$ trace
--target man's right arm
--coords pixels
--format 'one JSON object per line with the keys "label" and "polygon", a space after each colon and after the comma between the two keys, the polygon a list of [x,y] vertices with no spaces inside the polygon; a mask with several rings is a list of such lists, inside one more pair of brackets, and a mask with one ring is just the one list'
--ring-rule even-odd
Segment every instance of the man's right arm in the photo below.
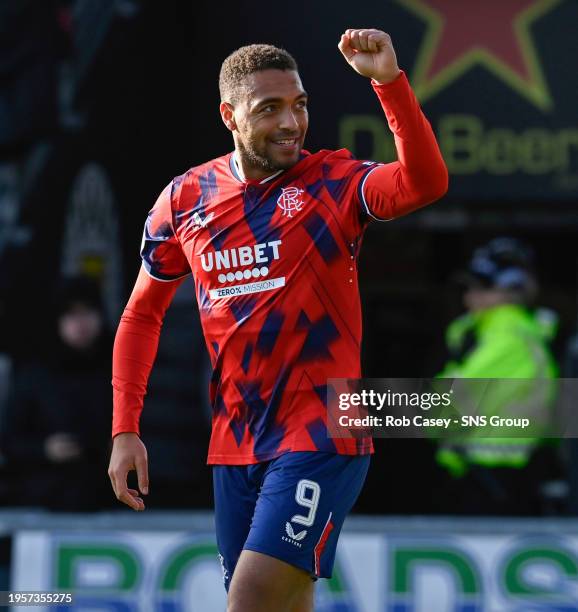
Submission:
{"label": "man's right arm", "polygon": [[148,465],[146,449],[139,436],[139,422],[148,380],[156,355],[164,315],[183,279],[166,282],[154,279],[141,267],[135,286],[119,323],[113,350],[113,448],[110,461],[109,476],[117,498],[135,510],[144,510],[144,503],[136,490],[126,488],[128,471],[136,470],[140,493],[148,494]]}
{"label": "man's right arm", "polygon": [[132,432],[139,433],[139,421],[148,380],[156,355],[164,315],[183,279],[167,282],[154,279],[141,267],[135,286],[120,321],[115,339],[113,354],[113,437],[124,432]]}

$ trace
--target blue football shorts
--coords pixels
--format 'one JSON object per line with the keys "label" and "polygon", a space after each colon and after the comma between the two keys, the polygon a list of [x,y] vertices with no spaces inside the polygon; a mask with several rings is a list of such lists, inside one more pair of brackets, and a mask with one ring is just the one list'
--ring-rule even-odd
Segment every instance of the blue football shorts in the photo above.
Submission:
{"label": "blue football shorts", "polygon": [[338,538],[345,518],[359,495],[368,471],[370,455],[352,456],[318,452],[290,452],[270,461],[251,465],[236,466],[218,465],[213,467],[216,534],[220,560],[223,568],[225,586],[227,590],[242,549],[255,551],[274,557],[306,571],[314,579],[331,577]]}

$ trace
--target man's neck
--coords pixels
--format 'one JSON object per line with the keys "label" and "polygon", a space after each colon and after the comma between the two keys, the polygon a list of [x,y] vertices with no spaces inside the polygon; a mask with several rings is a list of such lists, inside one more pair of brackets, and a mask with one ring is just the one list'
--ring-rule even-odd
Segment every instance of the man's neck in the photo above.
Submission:
{"label": "man's neck", "polygon": [[271,179],[280,174],[284,170],[279,170],[272,173],[268,173],[265,171],[260,171],[256,169],[247,170],[243,169],[239,154],[236,149],[233,153],[233,161],[238,174],[241,180],[245,182],[251,180],[257,180],[262,182],[266,182]]}

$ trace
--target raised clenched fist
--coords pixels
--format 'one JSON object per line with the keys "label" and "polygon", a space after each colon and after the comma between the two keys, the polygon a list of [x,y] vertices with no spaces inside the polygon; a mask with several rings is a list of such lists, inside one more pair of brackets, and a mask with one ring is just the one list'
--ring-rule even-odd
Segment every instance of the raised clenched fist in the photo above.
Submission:
{"label": "raised clenched fist", "polygon": [[347,29],[341,37],[338,47],[345,58],[355,71],[364,76],[370,78],[381,84],[389,83],[397,77],[400,72],[390,36],[385,32],[374,29]]}

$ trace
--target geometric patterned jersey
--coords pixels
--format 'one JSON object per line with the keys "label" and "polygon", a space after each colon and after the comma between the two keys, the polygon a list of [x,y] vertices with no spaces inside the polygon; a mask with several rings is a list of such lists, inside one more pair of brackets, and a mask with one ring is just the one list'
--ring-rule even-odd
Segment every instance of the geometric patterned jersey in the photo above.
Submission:
{"label": "geometric patterned jersey", "polygon": [[192,272],[203,331],[213,367],[210,389],[213,423],[208,462],[215,464],[249,464],[265,461],[290,451],[321,451],[353,455],[372,453],[371,438],[336,439],[327,436],[327,382],[328,378],[360,378],[361,309],[357,281],[357,260],[363,232],[371,218],[393,219],[438,199],[447,191],[448,174],[434,135],[404,74],[389,84],[372,83],[394,137],[399,161],[384,165],[356,160],[347,150],[304,152],[293,167],[262,180],[240,180],[232,153],[197,167],[174,179],[159,197],[146,222],[142,246],[143,268],[118,327],[113,356],[113,434],[138,431],[148,375],[153,364],[163,315],[177,284],[151,281],[145,273],[160,281],[171,281]]}
{"label": "geometric patterned jersey", "polygon": [[237,174],[232,153],[192,169],[175,179],[162,193],[146,220],[141,253],[145,270],[157,280],[168,281],[193,272],[202,329],[213,367],[210,389],[213,420],[208,462],[219,464],[249,464],[269,460],[289,451],[321,451],[352,455],[372,452],[371,438],[330,439],[327,434],[326,382],[330,378],[360,378],[361,311],[357,279],[357,258],[363,232],[369,218],[363,207],[359,189],[365,176],[378,164],[355,160],[348,151],[322,151],[312,154],[304,151],[298,164],[265,180],[242,181]]}

